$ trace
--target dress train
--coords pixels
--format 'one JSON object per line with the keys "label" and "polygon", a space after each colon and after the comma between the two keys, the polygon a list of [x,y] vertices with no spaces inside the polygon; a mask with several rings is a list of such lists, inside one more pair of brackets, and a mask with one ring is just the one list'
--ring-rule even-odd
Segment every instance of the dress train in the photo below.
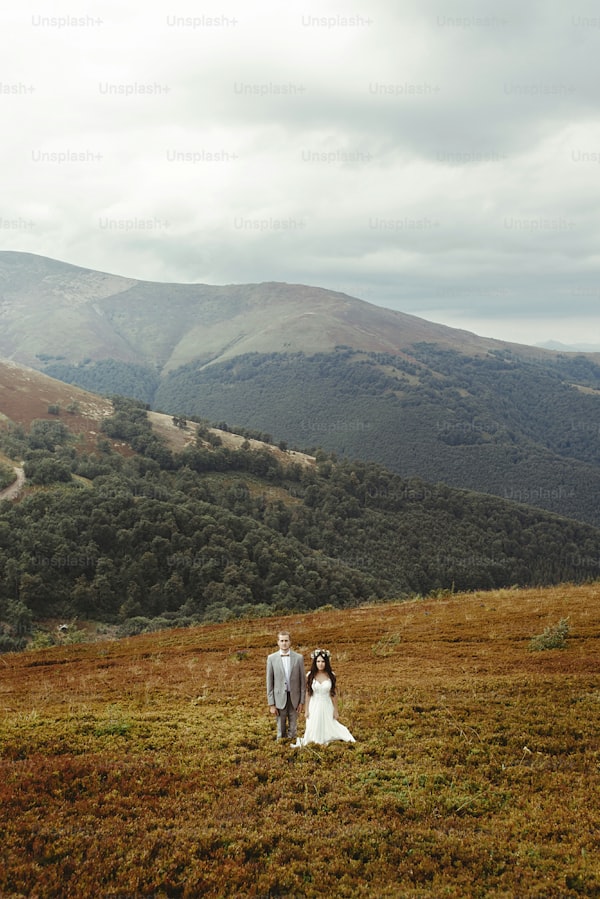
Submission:
{"label": "dress train", "polygon": [[334,718],[334,706],[331,697],[331,680],[320,682],[315,679],[312,684],[313,693],[310,698],[309,715],[306,721],[306,727],[304,736],[297,739],[296,743],[292,744],[296,749],[310,743],[325,744],[337,740],[349,742],[356,742],[349,729]]}

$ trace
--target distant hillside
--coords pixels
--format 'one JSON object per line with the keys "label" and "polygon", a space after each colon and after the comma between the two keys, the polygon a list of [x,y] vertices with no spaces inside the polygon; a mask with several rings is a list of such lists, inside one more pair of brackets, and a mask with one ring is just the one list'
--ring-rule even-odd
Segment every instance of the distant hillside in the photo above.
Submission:
{"label": "distant hillside", "polygon": [[[112,400],[51,377],[34,369],[0,359],[0,432],[8,433],[15,426],[29,432],[33,424],[42,421],[59,423],[64,432],[70,432],[78,452],[96,450],[99,438],[126,455],[131,452],[127,444],[117,439],[111,441],[103,429],[103,422],[114,413]],[[170,451],[180,452],[196,441],[198,423],[182,421],[171,415],[148,411],[148,418],[153,430]],[[284,453],[272,443],[217,428],[211,427],[207,429],[220,444],[236,450],[244,444],[251,450],[268,452],[280,461],[294,462],[303,465],[314,465],[314,457],[292,450]]]}
{"label": "distant hillside", "polygon": [[402,475],[493,494],[600,525],[600,366],[586,357],[557,357],[548,362],[524,358],[504,350],[482,357],[470,357],[429,343],[414,346],[411,361],[381,354],[367,354],[346,350],[309,357],[302,354],[254,354],[208,367],[191,364],[165,377],[155,397],[160,408],[178,408],[192,414],[265,428],[278,440],[284,437],[294,445],[325,448],[348,457],[379,462]]}
{"label": "distant hillside", "polygon": [[470,353],[482,353],[514,345],[425,321],[417,317],[379,307],[341,293],[315,287],[274,282],[220,286],[147,282],[101,273],[30,254],[0,251],[0,309],[4,326],[0,336],[0,355],[40,369],[48,364],[84,365],[106,360],[143,366],[156,377],[195,360],[205,363],[223,361],[252,352],[327,352],[339,345],[399,355],[416,342],[428,341]]}
{"label": "distant hillside", "polygon": [[551,340],[537,344],[541,348],[553,350],[563,353],[565,352],[574,353],[600,353],[600,343],[587,343],[565,344],[555,340]]}
{"label": "distant hillside", "polygon": [[275,283],[216,286],[143,282],[92,271],[30,254],[0,252],[0,353],[95,393],[129,395],[168,415],[192,416],[272,434],[275,439],[313,452],[318,446],[344,457],[379,462],[404,477],[418,477],[526,503],[593,524],[600,524],[600,355],[569,354],[492,340],[376,306],[342,294],[313,287]]}
{"label": "distant hillside", "polygon": [[0,360],[0,432],[12,425],[19,425],[28,430],[36,419],[61,419],[72,435],[78,435],[86,446],[95,448],[103,419],[112,414],[112,404],[109,399],[55,379],[27,367],[5,360]]}

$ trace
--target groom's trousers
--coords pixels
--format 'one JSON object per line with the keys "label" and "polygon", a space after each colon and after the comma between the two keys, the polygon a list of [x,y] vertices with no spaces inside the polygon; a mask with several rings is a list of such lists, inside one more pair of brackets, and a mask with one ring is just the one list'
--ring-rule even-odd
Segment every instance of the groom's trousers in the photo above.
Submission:
{"label": "groom's trousers", "polygon": [[288,691],[286,706],[282,709],[278,709],[277,722],[277,740],[285,738],[296,739],[297,735],[297,711],[293,706],[289,692]]}

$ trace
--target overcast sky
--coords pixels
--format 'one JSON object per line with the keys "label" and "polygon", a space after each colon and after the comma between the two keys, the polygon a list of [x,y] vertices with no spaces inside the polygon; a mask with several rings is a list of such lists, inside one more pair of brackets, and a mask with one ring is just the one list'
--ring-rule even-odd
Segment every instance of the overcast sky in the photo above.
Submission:
{"label": "overcast sky", "polygon": [[0,219],[2,248],[38,253],[83,266],[141,279],[215,284],[279,280],[325,286],[382,305],[487,336],[532,344],[552,339],[569,344],[600,344],[600,4],[554,0],[367,0],[272,0],[202,2],[187,0],[58,2],[22,0],[1,13],[0,101],[3,186]]}

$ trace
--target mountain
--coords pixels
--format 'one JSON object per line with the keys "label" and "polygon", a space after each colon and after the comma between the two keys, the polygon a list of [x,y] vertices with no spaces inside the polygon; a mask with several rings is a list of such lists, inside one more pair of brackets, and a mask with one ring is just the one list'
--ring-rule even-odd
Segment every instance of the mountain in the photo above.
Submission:
{"label": "mountain", "polygon": [[493,340],[371,305],[359,299],[315,287],[274,283],[223,286],[163,284],[126,279],[27,254],[0,253],[0,354],[97,393],[136,396],[156,410],[269,433],[275,439],[313,452],[319,447],[345,457],[378,462],[405,478],[417,477],[528,504],[594,524],[600,524],[600,355],[563,353]]}
{"label": "mountain", "polygon": [[192,363],[164,378],[154,397],[158,406],[244,425],[260,426],[278,439],[313,450],[318,446],[346,457],[377,461],[402,475],[493,494],[519,502],[527,503],[599,525],[600,519],[600,366],[588,358],[558,356],[547,362],[520,357],[507,350],[476,357],[430,343],[413,345],[411,360],[344,349],[325,354],[254,354],[206,367]]}
{"label": "mountain", "polygon": [[600,344],[596,343],[587,343],[565,344],[555,340],[550,340],[536,345],[542,348],[554,350],[561,352],[580,353],[600,353]]}
{"label": "mountain", "polygon": [[[465,331],[434,324],[414,316],[378,307],[347,295],[315,287],[274,282],[245,285],[174,284],[138,281],[82,268],[32,254],[0,251],[0,315],[3,325],[0,337],[0,356],[38,368],[51,361],[78,363],[108,359],[147,366],[162,375],[190,362],[216,363],[249,353],[296,352],[313,353],[330,351],[340,344],[367,351],[402,355],[402,350],[423,341],[476,354],[513,346],[505,342],[486,339]],[[522,353],[533,353],[533,349],[520,347]]]}

